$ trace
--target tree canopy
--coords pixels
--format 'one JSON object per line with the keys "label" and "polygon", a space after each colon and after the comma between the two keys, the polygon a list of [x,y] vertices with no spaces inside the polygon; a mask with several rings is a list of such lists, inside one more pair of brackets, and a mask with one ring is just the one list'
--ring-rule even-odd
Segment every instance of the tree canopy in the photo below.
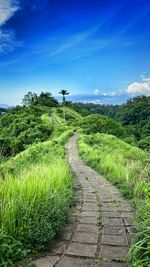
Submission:
{"label": "tree canopy", "polygon": [[57,107],[59,105],[58,101],[54,98],[50,92],[41,92],[40,95],[35,94],[37,93],[28,92],[24,97],[22,103],[23,101],[23,105],[27,106],[32,105],[37,105],[51,107]]}
{"label": "tree canopy", "polygon": [[42,120],[42,115],[46,113],[47,115],[50,111],[50,109],[59,105],[58,101],[48,92],[41,92],[40,95],[30,92],[24,96],[23,102],[23,106],[17,106],[8,110],[7,113],[0,117],[0,152],[5,156],[15,155],[17,153],[25,149],[29,145],[36,142],[40,142],[49,139],[53,131],[53,125],[50,120]]}
{"label": "tree canopy", "polygon": [[59,93],[60,94],[63,96],[63,104],[65,104],[65,99],[66,101],[65,96],[70,94],[69,93],[67,90],[62,89]]}

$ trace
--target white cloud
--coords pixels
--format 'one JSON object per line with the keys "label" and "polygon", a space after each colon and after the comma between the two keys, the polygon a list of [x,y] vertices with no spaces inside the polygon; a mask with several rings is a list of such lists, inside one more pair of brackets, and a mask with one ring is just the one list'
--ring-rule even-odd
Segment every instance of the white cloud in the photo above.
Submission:
{"label": "white cloud", "polygon": [[150,77],[145,77],[144,75],[140,75],[140,77],[142,80],[142,81],[146,82],[150,82]]}
{"label": "white cloud", "polygon": [[0,28],[0,54],[3,53],[7,53],[12,51],[17,47],[18,47],[22,46],[22,42],[18,41],[17,42],[16,36],[14,31],[10,30],[1,30]]}
{"label": "white cloud", "polygon": [[150,82],[150,78],[143,77],[143,81],[146,82]]}
{"label": "white cloud", "polygon": [[5,25],[10,18],[19,10],[19,1],[17,0],[0,0],[0,54],[7,53],[13,51],[16,47],[21,46],[22,46],[22,42],[17,41],[15,32],[12,30],[5,30]]}
{"label": "white cloud", "polygon": [[50,54],[49,56],[54,56],[58,55],[67,50],[76,46],[81,43],[85,41],[89,38],[96,32],[98,31],[101,25],[100,23],[95,26],[89,29],[71,36],[71,37],[64,42],[57,48],[51,53]]}
{"label": "white cloud", "polygon": [[114,92],[103,93],[104,96],[115,96],[119,94],[119,92],[117,91],[112,91]]}
{"label": "white cloud", "polygon": [[4,25],[16,12],[19,8],[19,2],[16,0],[0,0],[0,26]]}
{"label": "white cloud", "polygon": [[94,92],[95,95],[98,96],[112,97],[120,95],[120,91],[115,91],[103,93],[102,92],[100,89],[96,89]]}
{"label": "white cloud", "polygon": [[101,90],[99,89],[95,89],[94,92],[95,95],[100,95],[101,94]]}
{"label": "white cloud", "polygon": [[145,76],[141,76],[142,80],[142,82],[134,82],[129,85],[126,91],[127,93],[132,94],[143,94],[150,95],[150,78],[148,77],[146,78]]}

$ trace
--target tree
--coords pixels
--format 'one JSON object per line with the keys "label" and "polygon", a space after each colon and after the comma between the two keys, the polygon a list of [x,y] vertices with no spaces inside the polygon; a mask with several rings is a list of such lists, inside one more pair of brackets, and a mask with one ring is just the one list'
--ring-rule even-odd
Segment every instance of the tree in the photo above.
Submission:
{"label": "tree", "polygon": [[34,94],[36,93],[28,92],[24,97],[22,103],[23,101],[24,106],[29,106],[33,105],[36,106],[36,105],[40,106],[53,107],[57,107],[59,105],[57,100],[52,96],[50,92],[41,92],[40,95]]}
{"label": "tree", "polygon": [[59,105],[57,100],[54,98],[50,92],[41,92],[39,96],[37,98],[35,102],[35,105],[37,105],[49,107],[57,107]]}
{"label": "tree", "polygon": [[58,93],[61,94],[63,97],[63,103],[62,101],[63,105],[65,105],[65,96],[70,94],[68,93],[70,92],[66,92],[68,91],[63,89]]}
{"label": "tree", "polygon": [[28,106],[34,104],[37,99],[37,94],[36,93],[28,92],[24,97],[22,101],[22,102],[24,106]]}
{"label": "tree", "polygon": [[65,99],[66,101],[65,96],[70,94],[68,93],[70,92],[66,92],[68,91],[63,89],[58,93],[62,95],[63,99],[62,104],[63,104],[64,112],[64,123],[65,121]]}

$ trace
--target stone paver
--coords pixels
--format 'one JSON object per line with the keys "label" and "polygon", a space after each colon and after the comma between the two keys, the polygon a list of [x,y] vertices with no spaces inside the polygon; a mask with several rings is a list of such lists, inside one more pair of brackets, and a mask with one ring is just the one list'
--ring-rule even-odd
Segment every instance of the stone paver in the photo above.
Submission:
{"label": "stone paver", "polygon": [[102,233],[105,235],[116,235],[114,236],[118,235],[122,235],[125,234],[126,229],[124,228],[126,227],[120,226],[122,227],[116,226],[104,226],[102,230]]}
{"label": "stone paver", "polygon": [[102,220],[103,225],[116,226],[123,226],[124,224],[122,219],[120,218],[113,218],[103,217]]}
{"label": "stone paver", "polygon": [[67,244],[67,242],[65,241],[61,241],[63,240],[54,242],[53,246],[50,251],[51,254],[58,255],[62,255],[66,248]]}
{"label": "stone paver", "polygon": [[88,166],[86,166],[79,156],[76,141],[77,135],[75,134],[70,140],[67,146],[68,154],[68,161],[75,175],[74,183],[73,186],[75,194],[75,203],[74,207],[70,209],[70,216],[67,224],[57,240],[53,243],[52,248],[48,252],[48,256],[40,258],[32,262],[39,267],[126,267],[129,265],[125,263],[125,257],[127,253],[130,239],[134,230],[132,226],[134,211],[127,201],[122,196],[115,186],[114,186],[102,176]]}
{"label": "stone paver", "polygon": [[124,263],[114,262],[102,262],[96,267],[128,267],[128,265]]}
{"label": "stone paver", "polygon": [[87,257],[94,258],[96,253],[97,247],[97,245],[93,244],[84,244],[76,242],[72,242],[69,246],[66,252],[66,255],[71,255],[83,257]]}
{"label": "stone paver", "polygon": [[60,239],[64,241],[69,241],[71,237],[72,232],[68,231],[66,231],[60,235]]}
{"label": "stone paver", "polygon": [[85,216],[80,219],[79,220],[80,223],[87,224],[92,224],[96,225],[97,223],[97,217],[91,217]]}
{"label": "stone paver", "polygon": [[89,233],[97,233],[98,231],[98,226],[96,225],[91,225],[87,224],[89,225],[82,224],[78,224],[77,227],[77,231]]}
{"label": "stone paver", "polygon": [[56,262],[58,261],[59,257],[55,256],[49,256],[51,257],[47,256],[46,257],[42,257],[38,259],[33,261],[32,263],[39,267],[53,267]]}
{"label": "stone paver", "polygon": [[126,246],[128,245],[128,241],[125,233],[124,235],[120,234],[122,235],[112,235],[108,234],[110,235],[102,235],[102,239],[101,243],[107,245],[119,246],[117,247],[121,246]]}
{"label": "stone paver", "polygon": [[97,244],[98,242],[98,232],[97,234],[95,233],[90,233],[92,232],[87,233],[83,232],[76,232],[72,240],[80,243],[86,243]]}
{"label": "stone paver", "polygon": [[91,267],[92,265],[92,260],[88,259],[84,259],[78,258],[67,257],[65,256],[58,265],[58,267]]}
{"label": "stone paver", "polygon": [[127,247],[110,246],[108,246],[107,244],[106,246],[102,246],[100,254],[102,259],[104,259],[110,261],[110,260],[123,261],[125,260],[125,257],[127,253]]}

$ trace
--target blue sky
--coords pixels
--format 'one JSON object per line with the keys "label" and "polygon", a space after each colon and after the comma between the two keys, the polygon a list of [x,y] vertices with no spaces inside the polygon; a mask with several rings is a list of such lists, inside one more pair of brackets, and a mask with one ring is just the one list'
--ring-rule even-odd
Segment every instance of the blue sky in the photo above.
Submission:
{"label": "blue sky", "polygon": [[42,91],[49,91],[55,96],[61,89],[66,89],[71,93],[70,99],[78,101],[90,101],[98,103],[121,103],[132,96],[143,94],[150,95],[150,1],[148,0],[86,0],[76,1],[72,0],[0,0],[0,103],[16,104],[21,103],[24,94],[30,91],[38,93]]}

